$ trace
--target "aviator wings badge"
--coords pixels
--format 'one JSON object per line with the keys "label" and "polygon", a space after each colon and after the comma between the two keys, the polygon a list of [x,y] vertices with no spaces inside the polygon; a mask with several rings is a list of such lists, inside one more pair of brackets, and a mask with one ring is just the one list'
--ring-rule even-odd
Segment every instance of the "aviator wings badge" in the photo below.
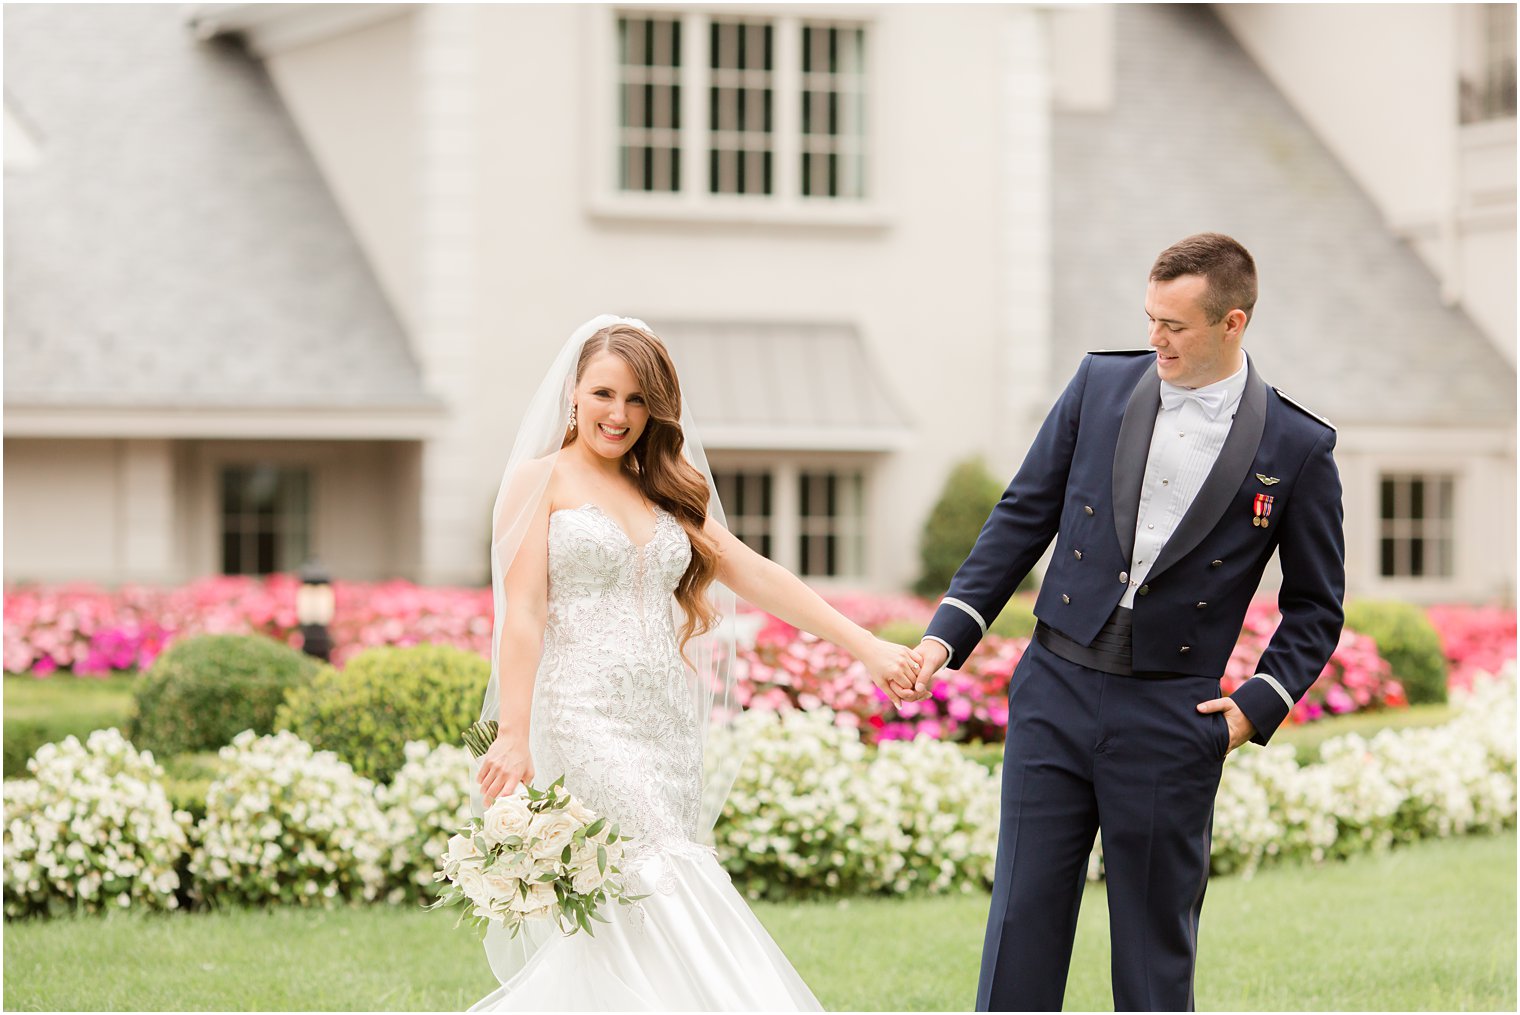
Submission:
{"label": "aviator wings badge", "polygon": [[1280,478],[1267,476],[1259,473],[1255,476],[1263,485],[1270,486],[1276,485],[1280,482]]}

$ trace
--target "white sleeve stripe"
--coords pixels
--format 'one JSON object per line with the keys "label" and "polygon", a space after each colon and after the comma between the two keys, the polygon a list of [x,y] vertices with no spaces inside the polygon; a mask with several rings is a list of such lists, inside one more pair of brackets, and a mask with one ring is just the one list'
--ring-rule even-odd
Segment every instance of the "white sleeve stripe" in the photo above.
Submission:
{"label": "white sleeve stripe", "polygon": [[1256,673],[1253,679],[1261,679],[1268,683],[1277,693],[1283,700],[1290,712],[1294,706],[1294,702],[1292,698],[1276,678],[1264,673]]}
{"label": "white sleeve stripe", "polygon": [[969,605],[958,599],[947,596],[943,598],[942,604],[956,607],[968,614],[977,624],[983,636],[987,634],[987,624],[980,614]]}
{"label": "white sleeve stripe", "polygon": [[947,659],[944,668],[954,668],[952,665],[954,653],[953,647],[945,640],[936,636],[925,634],[924,640],[934,641],[944,646],[947,652]]}

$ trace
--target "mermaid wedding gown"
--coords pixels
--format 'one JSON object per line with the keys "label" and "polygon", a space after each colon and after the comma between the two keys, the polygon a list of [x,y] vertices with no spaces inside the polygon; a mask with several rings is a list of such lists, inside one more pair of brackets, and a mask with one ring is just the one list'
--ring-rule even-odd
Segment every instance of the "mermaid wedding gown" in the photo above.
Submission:
{"label": "mermaid wedding gown", "polygon": [[609,924],[594,924],[595,934],[562,935],[551,922],[529,923],[515,939],[494,924],[486,935],[486,951],[501,985],[470,1010],[821,1010],[815,998],[730,882],[711,849],[697,842],[702,776],[702,734],[690,700],[674,622],[674,591],[691,558],[686,532],[673,516],[657,508],[654,534],[646,546],[636,546],[614,520],[590,504],[552,513],[548,533],[549,580],[544,649],[534,688],[530,742],[539,787],[564,775],[566,788],[633,837],[621,866],[632,893],[649,895],[637,904],[603,906]]}

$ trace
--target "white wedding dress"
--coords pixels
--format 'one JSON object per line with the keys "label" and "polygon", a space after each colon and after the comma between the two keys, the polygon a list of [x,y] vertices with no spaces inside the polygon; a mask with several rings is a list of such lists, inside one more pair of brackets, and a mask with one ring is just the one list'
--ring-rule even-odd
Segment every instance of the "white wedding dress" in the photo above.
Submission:
{"label": "white wedding dress", "polygon": [[528,924],[516,939],[493,925],[487,936],[487,952],[501,985],[470,1010],[821,1010],[815,998],[738,893],[711,849],[697,842],[702,778],[702,738],[678,647],[673,593],[690,560],[690,543],[675,517],[657,508],[654,534],[646,546],[636,546],[620,526],[595,505],[555,511],[549,520],[547,624],[533,696],[530,744],[540,788],[564,775],[566,789],[632,836],[622,867],[632,893],[649,895],[637,904],[604,906],[610,924],[593,923],[595,934],[562,935],[551,921]]}

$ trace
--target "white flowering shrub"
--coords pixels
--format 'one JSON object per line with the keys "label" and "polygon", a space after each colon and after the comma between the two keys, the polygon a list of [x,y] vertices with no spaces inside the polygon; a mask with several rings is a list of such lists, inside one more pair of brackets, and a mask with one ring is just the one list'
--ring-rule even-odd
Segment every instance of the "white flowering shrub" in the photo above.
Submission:
{"label": "white flowering shrub", "polygon": [[176,868],[188,849],[189,814],[173,809],[162,786],[163,772],[150,753],[137,751],[115,728],[94,731],[82,745],[74,736],[41,747],[27,765],[32,778],[4,782],[4,904],[6,918],[75,909],[88,912],[120,908],[175,909],[180,881]]}
{"label": "white flowering shrub", "polygon": [[1395,817],[1394,833],[1401,842],[1431,836],[1450,836],[1480,829],[1496,830],[1513,821],[1515,814],[1515,679],[1513,663],[1499,680],[1476,682],[1471,693],[1458,699],[1459,713],[1455,720],[1441,727],[1380,733],[1371,740],[1369,752],[1404,798]]}
{"label": "white flowering shrub", "polygon": [[[716,829],[720,858],[741,889],[753,899],[855,892],[964,891],[990,884],[996,849],[1001,771],[988,772],[949,745],[929,740],[887,742],[868,752],[852,729],[835,727],[827,710],[781,714],[758,711],[742,715],[731,735],[744,737],[752,747]],[[1319,762],[1301,765],[1291,745],[1237,751],[1226,763],[1215,804],[1212,871],[1249,875],[1264,864],[1294,861],[1315,863],[1388,848],[1398,841],[1502,828],[1516,821],[1516,678],[1513,663],[1497,678],[1476,682],[1471,696],[1457,698],[1458,714],[1443,727],[1384,731],[1369,740],[1353,733],[1324,742]],[[1089,856],[1088,878],[1103,877],[1101,839]]]}
{"label": "white flowering shrub", "polygon": [[469,789],[473,767],[468,750],[448,744],[433,746],[417,740],[404,744],[404,763],[390,784],[379,789],[378,800],[388,821],[387,870],[392,884],[387,901],[433,900],[442,888],[432,878],[449,846],[450,837],[471,820]]}
{"label": "white flowering shrub", "polygon": [[754,899],[920,889],[935,892],[966,890],[989,884],[997,834],[998,782],[952,745],[926,739],[885,743],[871,753],[853,728],[836,726],[829,710],[782,712],[751,711],[740,718],[731,734],[747,740],[750,751],[715,831],[720,858],[740,889]]}
{"label": "white flowering shrub", "polygon": [[1477,681],[1471,694],[1455,698],[1459,714],[1441,727],[1381,731],[1369,741],[1355,733],[1324,742],[1318,763],[1298,766],[1290,746],[1236,752],[1225,766],[1215,812],[1213,867],[1216,873],[1252,873],[1264,862],[1292,859],[1320,860],[1387,848],[1395,842],[1501,829],[1516,819],[1515,736],[1516,674],[1512,663],[1495,679]]}
{"label": "white flowering shrub", "polygon": [[1000,810],[1001,764],[992,772],[966,756],[954,745],[921,737],[912,741],[883,741],[869,766],[865,782],[871,795],[869,808],[903,849],[881,864],[886,880],[881,886],[898,893],[919,889],[938,894],[953,891],[967,892],[992,884]]}
{"label": "white flowering shrub", "polygon": [[206,815],[197,826],[197,843],[189,864],[197,897],[214,906],[222,903],[324,905],[343,900],[375,900],[386,883],[385,861],[390,837],[387,819],[377,802],[375,786],[330,752],[318,751],[289,731],[258,737],[246,730],[219,752],[228,773],[211,784],[207,794]]}
{"label": "white flowering shrub", "polygon": [[777,713],[757,709],[744,713],[724,735],[742,739],[749,750],[715,829],[717,851],[739,890],[754,898],[775,898],[824,892],[852,893],[870,890],[880,878],[879,862],[886,849],[863,834],[861,808],[866,751],[854,729],[834,726],[832,712],[824,710]]}

